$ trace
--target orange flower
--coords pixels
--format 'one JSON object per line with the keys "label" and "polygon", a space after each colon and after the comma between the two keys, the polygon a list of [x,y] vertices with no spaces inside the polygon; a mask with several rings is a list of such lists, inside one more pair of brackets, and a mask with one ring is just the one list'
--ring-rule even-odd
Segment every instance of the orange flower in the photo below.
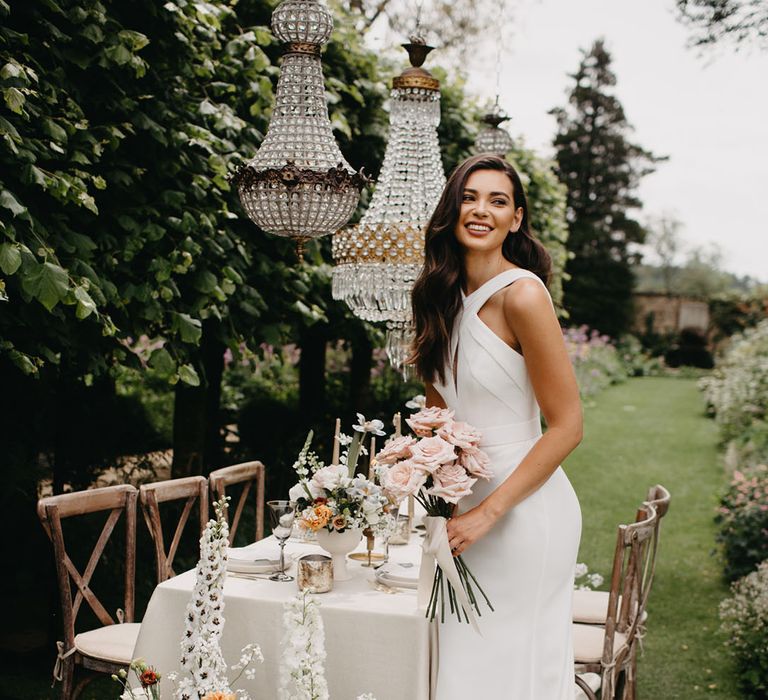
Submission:
{"label": "orange flower", "polygon": [[301,524],[305,527],[314,531],[318,530],[325,526],[333,516],[333,511],[326,505],[322,504],[306,510],[302,513]]}
{"label": "orange flower", "polygon": [[210,692],[203,697],[203,700],[236,700],[236,695],[234,694],[225,693],[221,691],[214,691]]}

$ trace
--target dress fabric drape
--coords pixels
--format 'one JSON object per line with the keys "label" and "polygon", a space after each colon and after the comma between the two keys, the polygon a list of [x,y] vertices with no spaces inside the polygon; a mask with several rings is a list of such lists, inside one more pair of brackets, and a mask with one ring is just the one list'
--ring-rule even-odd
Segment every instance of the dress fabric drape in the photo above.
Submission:
{"label": "dress fabric drape", "polygon": [[[470,697],[490,697],[508,700],[574,700],[574,677],[571,625],[573,581],[581,529],[581,515],[577,497],[562,467],[558,467],[543,486],[504,515],[488,534],[465,551],[464,559],[492,602],[495,612],[484,611],[480,620],[481,636],[449,615],[439,627],[439,663],[435,700],[465,700]],[[458,420],[468,422],[484,432],[481,446],[489,455],[494,475],[490,481],[477,481],[473,494],[460,502],[460,513],[480,503],[510,475],[541,436],[540,413],[523,356],[500,339],[477,315],[489,297],[522,278],[540,279],[525,269],[512,269],[498,275],[464,298],[463,309],[454,325],[451,356],[444,383],[434,385]]]}

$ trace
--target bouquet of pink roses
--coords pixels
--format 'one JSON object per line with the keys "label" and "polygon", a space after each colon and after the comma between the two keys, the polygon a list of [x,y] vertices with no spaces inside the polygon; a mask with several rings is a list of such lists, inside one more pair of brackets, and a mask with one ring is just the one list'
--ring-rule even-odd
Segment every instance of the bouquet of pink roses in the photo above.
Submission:
{"label": "bouquet of pink roses", "polygon": [[422,409],[406,420],[417,437],[403,436],[393,438],[376,454],[377,474],[386,494],[396,503],[412,495],[426,510],[425,524],[427,531],[424,543],[419,590],[420,605],[426,603],[427,617],[434,620],[439,604],[443,621],[445,616],[445,597],[447,593],[451,613],[477,627],[474,614],[480,615],[477,592],[484,598],[489,608],[493,610],[491,603],[461,557],[453,557],[447,540],[446,524],[459,500],[472,493],[472,488],[479,478],[488,479],[492,476],[487,455],[479,448],[482,433],[469,424],[453,420],[453,410],[432,407]]}

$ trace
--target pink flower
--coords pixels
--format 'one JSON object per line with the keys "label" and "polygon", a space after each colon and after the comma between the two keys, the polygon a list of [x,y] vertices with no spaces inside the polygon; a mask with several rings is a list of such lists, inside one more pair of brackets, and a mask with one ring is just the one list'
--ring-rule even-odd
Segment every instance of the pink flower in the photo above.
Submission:
{"label": "pink flower", "polygon": [[438,436],[421,438],[411,449],[412,453],[412,461],[427,472],[433,472],[442,465],[455,461],[457,457],[456,448],[450,443]]}
{"label": "pink flower", "polygon": [[462,450],[459,456],[459,463],[467,472],[473,476],[485,479],[490,479],[495,474],[490,467],[490,460],[486,453],[478,449],[476,450]]}
{"label": "pink flower", "polygon": [[411,447],[416,443],[416,439],[411,436],[401,436],[389,440],[384,446],[376,455],[375,457],[378,464],[391,465],[400,460],[407,459],[412,456]]}
{"label": "pink flower", "polygon": [[426,492],[430,495],[438,497],[450,503],[456,503],[465,496],[471,494],[472,490],[472,486],[476,483],[477,479],[470,478],[462,466],[456,463],[442,465],[438,470],[433,473],[433,477],[434,485]]}
{"label": "pink flower", "polygon": [[467,423],[458,421],[449,421],[437,430],[437,434],[444,439],[454,445],[462,449],[478,448],[482,435],[479,430]]}
{"label": "pink flower", "polygon": [[417,435],[424,437],[428,437],[432,435],[432,431],[442,426],[453,418],[454,410],[443,409],[436,407],[429,407],[421,410],[405,420]]}
{"label": "pink flower", "polygon": [[424,483],[427,477],[427,473],[416,464],[409,460],[403,460],[395,464],[387,470],[383,476],[382,485],[384,489],[396,503],[401,501],[406,496],[417,493]]}

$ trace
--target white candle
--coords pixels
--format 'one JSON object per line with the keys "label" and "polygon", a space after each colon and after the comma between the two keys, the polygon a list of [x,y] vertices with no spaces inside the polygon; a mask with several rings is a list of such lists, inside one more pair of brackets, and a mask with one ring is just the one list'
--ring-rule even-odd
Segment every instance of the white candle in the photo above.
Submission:
{"label": "white candle", "polygon": [[339,440],[340,434],[340,418],[336,418],[335,425],[335,429],[333,447],[332,464],[336,465],[339,461],[340,444]]}

